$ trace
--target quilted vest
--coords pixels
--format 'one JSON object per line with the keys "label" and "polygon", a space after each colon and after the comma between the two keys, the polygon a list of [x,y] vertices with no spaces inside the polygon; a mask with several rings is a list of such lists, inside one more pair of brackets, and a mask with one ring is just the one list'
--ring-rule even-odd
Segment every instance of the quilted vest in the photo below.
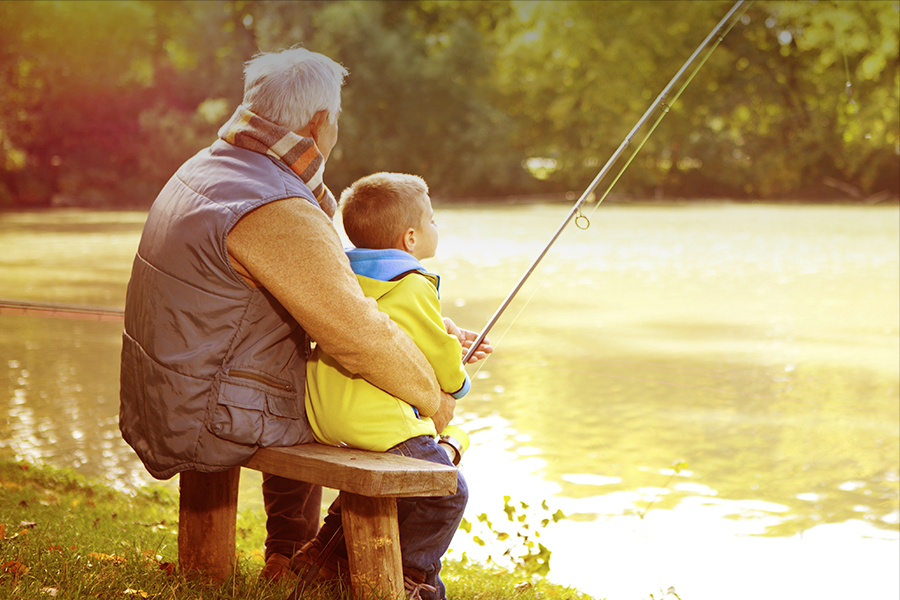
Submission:
{"label": "quilted vest", "polygon": [[187,469],[214,473],[245,462],[259,447],[292,445],[314,441],[304,410],[305,362],[310,350],[307,334],[267,291],[251,287],[231,266],[226,247],[228,233],[243,215],[267,203],[287,198],[303,198],[318,206],[302,180],[285,166],[264,155],[241,149],[219,140],[186,162],[171,178],[152,205],[144,227],[127,290],[120,381],[120,431],[153,476],[163,480]]}

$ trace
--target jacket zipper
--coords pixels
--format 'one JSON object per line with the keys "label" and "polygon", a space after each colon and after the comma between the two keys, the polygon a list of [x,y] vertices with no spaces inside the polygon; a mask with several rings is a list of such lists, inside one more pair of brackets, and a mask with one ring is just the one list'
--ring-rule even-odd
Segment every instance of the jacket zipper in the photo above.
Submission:
{"label": "jacket zipper", "polygon": [[275,381],[259,374],[247,371],[233,369],[229,369],[229,376],[236,378],[249,380],[283,390],[287,392],[294,393],[294,388],[290,385]]}

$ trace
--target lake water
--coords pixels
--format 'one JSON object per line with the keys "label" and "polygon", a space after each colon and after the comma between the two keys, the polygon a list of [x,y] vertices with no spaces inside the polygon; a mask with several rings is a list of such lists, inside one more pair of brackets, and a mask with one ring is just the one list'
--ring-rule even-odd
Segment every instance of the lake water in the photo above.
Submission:
{"label": "lake water", "polygon": [[[900,215],[897,207],[786,206],[710,204],[686,206],[601,206],[584,232],[570,225],[490,335],[497,349],[493,358],[469,368],[475,383],[472,394],[459,402],[456,421],[473,439],[463,466],[473,492],[467,519],[486,512],[497,527],[506,524],[502,498],[560,509],[569,517],[544,529],[540,541],[552,551],[550,578],[611,600],[637,600],[673,587],[682,600],[897,598],[900,593]],[[117,433],[119,324],[0,315],[0,453],[68,467],[126,489],[152,481]],[[0,298],[120,307],[145,213],[63,211],[0,214]],[[464,327],[481,329],[569,211],[557,205],[501,206],[438,208],[439,255],[425,265],[441,275],[444,312]],[[244,471],[241,498],[242,505],[261,507],[258,476]],[[451,556],[487,556],[462,532],[455,538]]]}

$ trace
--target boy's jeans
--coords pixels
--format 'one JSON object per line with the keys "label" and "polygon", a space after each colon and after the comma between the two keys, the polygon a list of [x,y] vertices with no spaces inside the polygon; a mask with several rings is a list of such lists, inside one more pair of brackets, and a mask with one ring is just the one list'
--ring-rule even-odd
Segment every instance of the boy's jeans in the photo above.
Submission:
{"label": "boy's jeans", "polygon": [[[422,598],[426,600],[443,600],[445,596],[444,586],[439,576],[441,566],[440,559],[446,551],[462,519],[468,496],[468,489],[462,474],[457,471],[457,490],[455,494],[441,497],[398,498],[398,519],[402,560],[404,574],[418,575],[418,580],[436,588],[434,595],[423,593]],[[387,452],[453,466],[445,451],[429,436],[418,436],[396,446]],[[340,496],[330,507],[317,537],[326,544],[340,524]],[[343,542],[335,549],[342,556],[346,556],[346,548]]]}

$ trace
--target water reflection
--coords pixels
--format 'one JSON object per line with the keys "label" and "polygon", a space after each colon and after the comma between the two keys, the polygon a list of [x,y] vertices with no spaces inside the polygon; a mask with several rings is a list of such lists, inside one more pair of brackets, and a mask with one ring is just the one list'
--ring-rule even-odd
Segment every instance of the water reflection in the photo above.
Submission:
{"label": "water reflection", "polygon": [[[882,398],[867,394],[851,408],[844,405],[859,389],[847,390],[847,380],[858,380],[860,374],[831,368],[822,370],[793,369],[788,384],[782,372],[731,365],[727,373],[694,365],[687,373],[675,365],[611,362],[544,357],[540,363],[507,351],[499,362],[503,372],[490,375],[488,389],[503,388],[502,397],[486,401],[504,403],[500,413],[515,423],[515,430],[529,435],[517,452],[543,458],[542,476],[560,484],[561,494],[572,499],[632,490],[631,500],[600,516],[637,513],[668,479],[670,464],[684,460],[691,468],[678,474],[655,503],[655,509],[669,509],[688,498],[699,496],[728,500],[754,499],[777,507],[778,522],[767,528],[767,534],[792,534],[822,523],[863,519],[884,530],[897,528],[897,504],[888,501],[897,485],[896,457],[897,417],[886,394],[892,383],[867,373],[865,391],[880,390]],[[729,517],[758,518],[759,510],[745,511],[742,504]],[[574,403],[569,400],[584,394],[588,389],[593,401]],[[566,441],[547,445],[547,440]]]}
{"label": "water reflection", "polygon": [[132,489],[148,481],[147,475],[121,440],[118,430],[117,356],[120,350],[121,326],[114,323],[87,323],[26,317],[3,317],[3,338],[0,342],[0,355],[4,360],[6,387],[10,399],[0,429],[0,448],[17,455],[39,458],[49,464],[70,467],[86,474],[108,479],[122,489]]}
{"label": "water reflection", "polygon": [[[473,438],[464,466],[472,488],[471,513],[501,511],[503,494],[538,503],[545,497],[571,517],[546,534],[559,559],[551,574],[599,595],[634,598],[656,591],[647,571],[691,600],[722,597],[707,579],[724,552],[755,568],[780,572],[767,558],[852,564],[864,556],[868,584],[829,579],[811,590],[825,599],[871,587],[880,596],[896,595],[898,512],[900,304],[898,209],[719,207],[602,209],[588,231],[563,238],[492,333],[497,357],[471,369],[474,391],[459,404],[457,421]],[[118,434],[117,391],[121,325],[2,316],[0,344],[0,452],[72,467],[127,488],[150,480]],[[124,289],[144,215],[138,213],[0,214],[0,296],[120,307],[124,302]],[[445,312],[460,324],[480,328],[531,261],[566,211],[559,207],[438,210],[441,245],[429,267],[441,274]],[[258,478],[245,476],[244,493],[258,503]],[[684,562],[686,538],[694,540],[689,553],[706,562],[701,569]],[[729,589],[729,597],[783,597],[752,586],[750,596]],[[599,558],[608,561],[599,580],[588,566]],[[893,542],[888,553],[865,544],[884,538]],[[464,536],[453,547],[476,554]],[[798,537],[820,545],[796,545]],[[688,465],[674,474],[673,463]]]}

